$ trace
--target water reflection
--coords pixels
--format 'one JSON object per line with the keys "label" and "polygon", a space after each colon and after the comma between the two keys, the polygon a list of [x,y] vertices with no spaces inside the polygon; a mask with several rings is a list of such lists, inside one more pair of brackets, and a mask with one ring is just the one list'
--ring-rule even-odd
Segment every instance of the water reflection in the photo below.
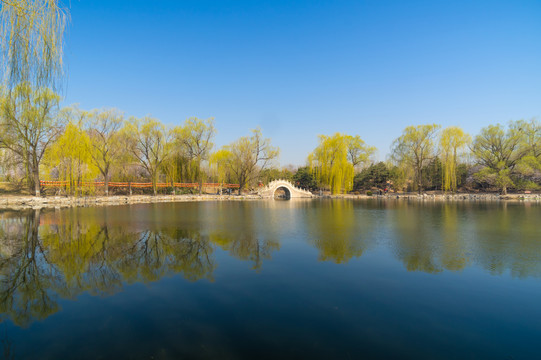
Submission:
{"label": "water reflection", "polygon": [[[348,263],[375,249],[389,249],[408,271],[418,271],[435,274],[445,271],[459,272],[469,267],[478,267],[494,275],[509,273],[516,278],[541,276],[541,228],[536,224],[541,214],[540,206],[458,203],[426,204],[399,202],[312,201],[307,202],[214,203],[200,204],[164,204],[135,207],[103,208],[13,212],[0,212],[0,313],[18,325],[25,326],[59,311],[59,299],[74,299],[81,294],[108,295],[121,291],[124,283],[153,282],[168,276],[179,275],[190,281],[205,280],[212,281],[218,265],[217,250],[222,249],[232,258],[251,262],[254,270],[263,272],[265,262],[277,254],[283,246],[290,246],[296,239],[317,249],[318,260],[341,264]],[[310,257],[309,252],[301,247],[292,252],[298,259]]]}
{"label": "water reflection", "polygon": [[380,214],[375,208],[368,209],[360,209],[355,207],[353,202],[349,201],[320,201],[311,206],[305,219],[310,237],[310,241],[319,251],[319,260],[324,261],[331,261],[335,263],[347,263],[351,258],[359,257],[368,249],[374,245],[375,239],[372,235],[373,230]]}
{"label": "water reflection", "polygon": [[212,213],[207,218],[206,228],[210,231],[209,237],[212,243],[226,251],[237,259],[251,261],[253,265],[252,269],[260,271],[263,261],[271,258],[272,253],[280,249],[280,242],[272,228],[276,222],[272,218],[272,212],[268,214],[270,218],[263,221],[256,221],[256,218],[261,215],[248,203],[241,203],[236,206],[235,211],[231,211],[230,207],[226,204],[218,204],[218,206],[212,209]]}
{"label": "water reflection", "polygon": [[38,237],[40,215],[38,211],[28,212],[20,217],[13,217],[8,216],[2,220],[1,233],[1,249],[0,272],[1,276],[0,289],[0,311],[4,317],[8,317],[18,325],[26,325],[35,319],[37,320],[45,318],[59,309],[56,299],[59,291],[63,291],[65,287],[55,267],[47,257],[47,252]]}
{"label": "water reflection", "polygon": [[500,275],[509,271],[513,277],[539,277],[541,273],[541,227],[537,224],[541,211],[541,207],[514,203],[495,204],[491,203],[447,203],[425,204],[398,202],[394,204],[394,211],[389,211],[387,227],[394,229],[394,234],[389,240],[389,244],[398,259],[402,261],[408,270],[435,273],[445,270],[460,271],[469,266],[480,267],[495,275]]}
{"label": "water reflection", "polygon": [[3,218],[1,227],[0,296],[0,311],[19,325],[26,325],[35,320],[43,319],[59,310],[58,298],[74,298],[84,292],[96,295],[111,294],[119,291],[124,283],[156,281],[167,275],[180,274],[188,280],[211,279],[216,266],[210,239],[193,230],[173,228],[138,230],[134,227],[112,226],[91,216],[83,217],[76,211],[49,212],[40,217],[40,210],[25,213],[21,216]]}

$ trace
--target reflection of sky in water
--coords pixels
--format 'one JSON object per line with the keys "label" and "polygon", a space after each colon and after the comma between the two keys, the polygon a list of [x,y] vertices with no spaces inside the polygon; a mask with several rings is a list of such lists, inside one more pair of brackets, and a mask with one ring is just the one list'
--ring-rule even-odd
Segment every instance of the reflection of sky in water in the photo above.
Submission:
{"label": "reflection of sky in water", "polygon": [[183,203],[0,213],[1,300],[3,344],[19,358],[103,357],[164,358],[272,358],[295,357],[335,358],[384,357],[417,358],[501,357],[530,358],[536,353],[535,340],[541,333],[540,317],[541,229],[536,222],[541,216],[541,206],[520,204],[420,203],[336,200],[332,201],[277,201]]}

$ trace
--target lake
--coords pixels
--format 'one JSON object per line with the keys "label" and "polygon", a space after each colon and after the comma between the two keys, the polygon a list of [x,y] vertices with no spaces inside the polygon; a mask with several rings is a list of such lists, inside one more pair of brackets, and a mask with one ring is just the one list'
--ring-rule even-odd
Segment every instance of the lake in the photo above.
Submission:
{"label": "lake", "polygon": [[103,207],[0,212],[0,351],[8,359],[192,359],[384,359],[532,359],[540,357],[541,317],[541,206],[534,203],[431,203],[376,200],[321,200],[169,203]]}

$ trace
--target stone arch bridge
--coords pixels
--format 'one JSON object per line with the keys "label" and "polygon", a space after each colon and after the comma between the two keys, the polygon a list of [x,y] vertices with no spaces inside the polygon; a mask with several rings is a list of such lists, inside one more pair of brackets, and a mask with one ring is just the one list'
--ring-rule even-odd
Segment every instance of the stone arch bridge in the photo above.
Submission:
{"label": "stone arch bridge", "polygon": [[289,199],[292,198],[310,198],[314,196],[310,191],[296,187],[290,181],[284,180],[274,180],[258,191],[259,195],[264,198],[274,198],[277,190],[284,190],[285,194],[285,198]]}

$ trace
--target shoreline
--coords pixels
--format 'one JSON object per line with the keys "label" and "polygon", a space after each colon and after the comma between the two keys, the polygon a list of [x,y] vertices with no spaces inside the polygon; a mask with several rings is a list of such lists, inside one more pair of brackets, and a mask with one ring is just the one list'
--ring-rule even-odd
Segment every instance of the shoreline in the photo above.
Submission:
{"label": "shoreline", "polygon": [[323,197],[334,198],[355,199],[359,198],[366,199],[403,200],[430,201],[510,201],[533,202],[537,202],[541,201],[541,194],[506,194],[508,195],[492,194],[458,193],[460,194],[397,194],[375,195],[367,196],[369,195],[351,195],[349,194],[328,196],[321,196]]}
{"label": "shoreline", "polygon": [[[136,204],[213,201],[242,201],[273,200],[259,195],[160,195],[156,196],[148,195],[124,195],[76,197],[60,196],[38,197],[27,195],[18,195],[0,196],[0,209],[27,209],[85,207],[92,206],[112,206]],[[341,199],[354,200],[367,199],[387,201],[405,200],[410,201],[435,202],[497,202],[501,201],[528,202],[541,202],[541,194],[510,194],[506,195],[492,194],[476,194],[467,193],[463,194],[406,194],[368,195],[352,195],[348,194],[338,195],[315,195],[310,199]],[[306,200],[311,198],[303,198]]]}
{"label": "shoreline", "polygon": [[149,195],[135,195],[89,196],[78,197],[70,196],[60,196],[38,197],[27,195],[19,196],[0,196],[0,209],[31,209],[54,208],[89,207],[90,206],[114,206],[136,204],[167,203],[176,202],[222,201],[250,201],[262,199],[260,195],[233,195],[159,195],[155,196]]}

